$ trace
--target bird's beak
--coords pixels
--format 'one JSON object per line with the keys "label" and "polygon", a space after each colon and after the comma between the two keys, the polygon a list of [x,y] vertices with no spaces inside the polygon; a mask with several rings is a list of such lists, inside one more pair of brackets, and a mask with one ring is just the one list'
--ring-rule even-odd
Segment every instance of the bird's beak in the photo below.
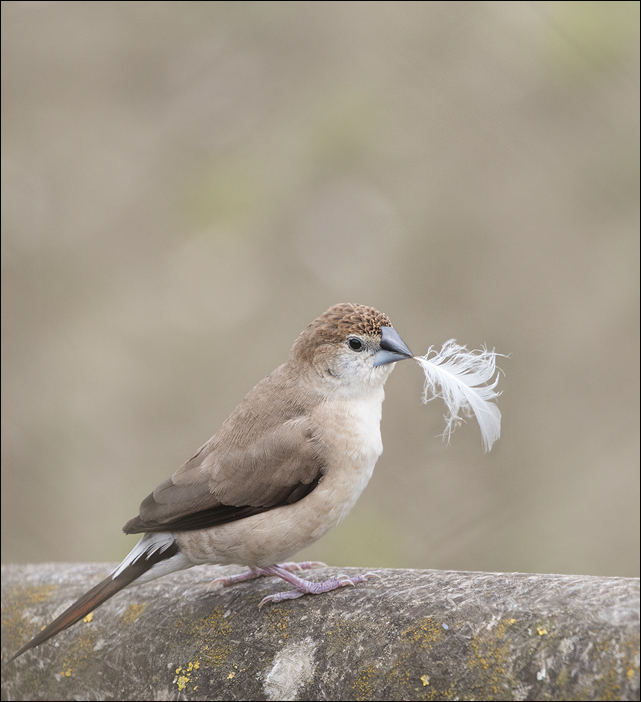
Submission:
{"label": "bird's beak", "polygon": [[379,366],[414,357],[412,353],[393,327],[382,327],[382,335],[380,345],[380,350],[374,355],[374,367]]}

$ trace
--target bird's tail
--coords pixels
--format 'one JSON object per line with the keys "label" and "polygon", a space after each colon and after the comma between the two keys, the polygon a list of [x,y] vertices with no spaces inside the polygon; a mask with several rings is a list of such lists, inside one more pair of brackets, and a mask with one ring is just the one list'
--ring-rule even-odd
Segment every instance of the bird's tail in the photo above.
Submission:
{"label": "bird's tail", "polygon": [[87,592],[44,629],[12,656],[9,662],[15,659],[27,651],[43,643],[80,620],[118,592],[138,580],[144,582],[186,566],[177,564],[173,567],[159,567],[157,575],[150,572],[154,566],[173,558],[179,554],[179,547],[173,535],[165,534],[146,534],[114,572]]}

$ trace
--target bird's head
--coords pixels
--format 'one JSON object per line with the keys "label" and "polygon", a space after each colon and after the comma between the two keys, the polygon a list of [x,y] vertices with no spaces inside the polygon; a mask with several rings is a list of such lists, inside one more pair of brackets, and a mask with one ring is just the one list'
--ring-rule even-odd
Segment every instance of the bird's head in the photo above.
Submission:
{"label": "bird's head", "polygon": [[414,357],[412,353],[392,326],[388,317],[374,308],[352,303],[343,303],[333,306],[311,323],[300,335],[293,346],[291,357],[296,363],[301,363],[314,370],[318,376],[334,386],[353,387],[381,387],[391,372],[394,362]]}

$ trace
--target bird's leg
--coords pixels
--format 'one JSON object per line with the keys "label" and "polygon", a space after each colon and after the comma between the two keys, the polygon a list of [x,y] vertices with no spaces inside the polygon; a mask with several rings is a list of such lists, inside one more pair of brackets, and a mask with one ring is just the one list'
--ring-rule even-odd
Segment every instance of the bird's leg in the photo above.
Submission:
{"label": "bird's leg", "polygon": [[363,575],[358,575],[350,577],[346,576],[341,576],[329,579],[319,583],[313,582],[300,578],[292,573],[288,570],[279,565],[274,565],[261,568],[265,575],[275,575],[294,585],[295,589],[278,593],[266,597],[259,603],[259,608],[268,602],[276,603],[284,600],[297,598],[307,594],[321,594],[341,587],[352,586],[358,583],[364,582],[367,578],[376,576],[372,573],[367,573]]}
{"label": "bird's leg", "polygon": [[[250,567],[249,571],[235,575],[216,578],[210,583],[210,587],[220,583],[224,587],[238,583],[265,576],[277,575],[278,574],[268,572],[264,569],[259,567]],[[318,561],[306,561],[301,563],[291,562],[284,563],[274,567],[290,572],[296,570],[305,570],[317,567],[327,566],[326,564]]]}

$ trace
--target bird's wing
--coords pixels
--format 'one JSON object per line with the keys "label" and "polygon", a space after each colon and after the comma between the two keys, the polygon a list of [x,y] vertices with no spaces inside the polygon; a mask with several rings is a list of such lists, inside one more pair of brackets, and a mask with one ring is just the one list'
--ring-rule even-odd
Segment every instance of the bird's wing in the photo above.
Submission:
{"label": "bird's wing", "polygon": [[207,528],[256,514],[300,500],[315,488],[323,474],[327,449],[319,438],[306,402],[305,409],[291,388],[283,387],[282,366],[256,386],[236,409],[215,435],[169,479],[162,483],[141,504],[139,516],[129,521],[123,529],[127,534],[154,531],[181,531]]}

